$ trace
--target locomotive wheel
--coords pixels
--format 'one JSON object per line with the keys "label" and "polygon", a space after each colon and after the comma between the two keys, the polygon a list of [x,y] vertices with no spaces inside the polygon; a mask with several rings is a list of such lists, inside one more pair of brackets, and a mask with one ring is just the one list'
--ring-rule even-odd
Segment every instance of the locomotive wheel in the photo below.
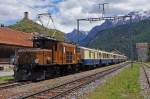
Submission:
{"label": "locomotive wheel", "polygon": [[73,65],[73,72],[75,73],[79,71],[79,65]]}
{"label": "locomotive wheel", "polygon": [[41,69],[40,71],[36,71],[32,72],[31,80],[34,81],[39,81],[47,79],[46,78],[46,71],[44,70],[42,71]]}
{"label": "locomotive wheel", "polygon": [[31,75],[31,72],[29,70],[23,69],[21,70],[17,70],[14,74],[16,82],[17,81],[22,81],[29,80]]}
{"label": "locomotive wheel", "polygon": [[75,72],[78,72],[79,70],[79,65],[75,65]]}

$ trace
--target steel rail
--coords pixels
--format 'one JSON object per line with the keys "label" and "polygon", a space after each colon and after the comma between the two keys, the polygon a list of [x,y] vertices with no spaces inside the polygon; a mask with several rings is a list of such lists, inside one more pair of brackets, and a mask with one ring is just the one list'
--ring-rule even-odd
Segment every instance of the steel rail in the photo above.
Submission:
{"label": "steel rail", "polygon": [[11,82],[1,83],[0,86],[0,90],[7,89],[19,86],[25,85],[31,83],[30,81],[24,82],[17,82],[13,81]]}
{"label": "steel rail", "polygon": [[[141,67],[143,68],[146,79],[147,82],[150,89],[150,81],[148,75],[144,66]],[[150,68],[150,67],[149,67],[148,66],[144,64],[144,65],[148,68]]]}

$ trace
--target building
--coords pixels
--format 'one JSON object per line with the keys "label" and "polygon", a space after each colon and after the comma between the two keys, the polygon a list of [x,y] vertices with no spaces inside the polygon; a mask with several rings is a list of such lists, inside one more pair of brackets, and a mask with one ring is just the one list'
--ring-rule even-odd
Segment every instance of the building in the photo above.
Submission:
{"label": "building", "polygon": [[150,44],[148,43],[136,43],[136,46],[138,58],[139,61],[149,61],[150,59],[149,53],[150,49]]}
{"label": "building", "polygon": [[24,48],[32,48],[33,44],[32,45],[32,40],[31,40],[33,36],[33,34],[31,33],[27,33],[19,31],[13,30],[9,28],[5,27],[0,27],[0,63],[10,62],[11,58],[14,57],[15,52],[17,49]]}

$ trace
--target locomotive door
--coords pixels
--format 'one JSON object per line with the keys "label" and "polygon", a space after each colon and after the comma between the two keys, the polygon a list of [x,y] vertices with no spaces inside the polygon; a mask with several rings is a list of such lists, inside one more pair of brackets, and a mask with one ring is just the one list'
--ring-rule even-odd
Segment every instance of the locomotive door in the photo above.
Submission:
{"label": "locomotive door", "polygon": [[64,54],[63,45],[60,45],[60,63],[63,64],[64,64]]}
{"label": "locomotive door", "polygon": [[65,58],[64,60],[65,52],[65,48],[62,43],[60,46],[60,47],[59,51],[60,50],[59,54],[60,58],[59,56],[60,62],[60,64],[66,64],[64,62]]}
{"label": "locomotive door", "polygon": [[56,44],[53,44],[52,51],[52,62],[53,64],[57,64],[57,60],[56,53],[57,53],[56,50],[56,46],[55,48]]}
{"label": "locomotive door", "polygon": [[60,47],[59,51],[60,49],[59,53],[60,59],[59,57],[60,61],[60,64],[66,64],[66,49],[65,45],[61,44]]}
{"label": "locomotive door", "polygon": [[64,58],[65,54],[64,56],[65,52],[64,54],[64,48],[63,44],[59,43],[58,45],[57,43],[57,49],[56,51],[56,46],[55,46],[54,59],[56,63],[57,61],[57,64],[61,64],[59,65],[65,64],[64,61],[65,59]]}

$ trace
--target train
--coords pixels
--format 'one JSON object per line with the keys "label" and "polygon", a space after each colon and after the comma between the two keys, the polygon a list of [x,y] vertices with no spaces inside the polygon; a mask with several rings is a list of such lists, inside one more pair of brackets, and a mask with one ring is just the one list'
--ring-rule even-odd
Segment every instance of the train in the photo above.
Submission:
{"label": "train", "polygon": [[33,48],[25,49],[21,49],[17,50],[15,54],[14,73],[14,77],[16,81],[24,81],[28,80],[33,81],[37,81],[42,80],[53,77],[57,75],[63,75],[68,73],[81,71],[84,70],[91,69],[102,66],[106,65],[115,64],[119,63],[124,62],[128,59],[125,55],[117,54],[100,50],[83,47],[76,44],[57,40],[53,38],[45,36],[34,36],[33,39]]}

